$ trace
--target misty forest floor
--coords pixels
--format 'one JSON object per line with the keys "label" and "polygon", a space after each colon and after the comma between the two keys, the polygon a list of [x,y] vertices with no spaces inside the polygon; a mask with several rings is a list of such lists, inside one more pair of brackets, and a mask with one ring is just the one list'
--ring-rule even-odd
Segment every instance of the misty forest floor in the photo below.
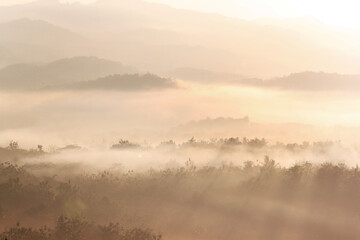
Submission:
{"label": "misty forest floor", "polygon": [[16,240],[49,239],[100,239],[138,240],[159,239],[290,239],[360,239],[360,193],[360,172],[357,167],[351,168],[344,165],[303,163],[286,168],[280,166],[272,159],[266,157],[262,163],[245,162],[241,167],[229,164],[216,167],[207,166],[197,167],[190,159],[183,167],[161,170],[150,170],[146,172],[116,172],[106,171],[94,174],[80,174],[63,178],[59,176],[48,177],[36,175],[28,171],[26,166],[18,166],[11,162],[1,163],[0,168],[0,239]]}

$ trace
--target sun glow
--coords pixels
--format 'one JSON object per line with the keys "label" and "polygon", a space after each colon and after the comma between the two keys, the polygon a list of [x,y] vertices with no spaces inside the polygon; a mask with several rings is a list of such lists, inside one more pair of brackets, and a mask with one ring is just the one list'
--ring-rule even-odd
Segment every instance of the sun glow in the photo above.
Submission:
{"label": "sun glow", "polygon": [[[355,0],[334,0],[330,1],[326,0],[274,0],[270,1],[266,0],[225,0],[221,1],[215,0],[180,0],[144,0],[147,1],[169,4],[175,7],[190,9],[209,12],[215,12],[233,17],[237,17],[243,19],[270,18],[296,18],[306,15],[310,15],[326,23],[349,28],[360,28],[360,16],[358,13],[360,6],[360,2]],[[36,0],[0,0],[0,5],[6,5],[30,2]],[[89,3],[97,1],[95,0],[60,0],[60,2],[76,2]]]}
{"label": "sun glow", "polygon": [[184,0],[180,1],[176,0],[147,0],[169,4],[176,7],[219,13],[226,15],[243,19],[272,18],[296,18],[309,15],[322,21],[325,23],[350,28],[360,28],[360,16],[357,11],[360,7],[360,2],[355,0],[334,0],[330,1],[326,0],[274,0],[270,1],[266,0],[225,0],[221,1],[215,0],[199,0],[195,1],[191,0]]}
{"label": "sun glow", "polygon": [[311,1],[307,0],[309,1],[304,1],[308,10],[309,14],[314,16],[327,23],[340,26],[352,28],[357,27],[355,28],[360,28],[360,16],[358,13],[360,6],[360,2],[355,0],[335,1],[329,1],[323,0]]}

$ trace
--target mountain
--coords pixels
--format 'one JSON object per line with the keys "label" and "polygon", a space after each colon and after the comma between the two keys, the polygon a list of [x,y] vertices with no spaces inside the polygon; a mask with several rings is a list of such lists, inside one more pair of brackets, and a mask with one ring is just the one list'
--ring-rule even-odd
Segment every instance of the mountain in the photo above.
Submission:
{"label": "mountain", "polygon": [[360,59],[359,34],[330,27],[313,19],[284,20],[289,24],[275,23],[269,20],[255,21],[246,21],[227,17],[219,15],[172,8],[166,5],[137,0],[101,0],[92,4],[62,4],[57,1],[43,1],[14,6],[0,7],[0,21],[7,21],[20,18],[42,19],[80,34],[88,39],[87,46],[80,46],[77,50],[87,50],[81,55],[94,55],[126,62],[132,65],[151,72],[167,72],[173,69],[186,67],[200,69],[210,69],[215,72],[228,72],[252,77],[271,78],[294,72],[302,72],[308,70],[357,74]]}
{"label": "mountain", "polygon": [[4,52],[7,54],[0,54],[0,67],[21,62],[32,62],[51,61],[55,59],[76,55],[82,55],[84,48],[87,44],[88,41],[83,37],[68,30],[49,23],[45,21],[25,19],[21,19],[9,22],[0,23],[0,52]]}
{"label": "mountain", "polygon": [[73,58],[68,58],[41,65],[29,64],[17,64],[6,67],[0,71],[0,88],[5,89],[38,89],[47,86],[52,86],[68,84],[95,79],[112,74],[118,74],[135,73],[136,69],[125,66],[120,63],[94,57],[75,57]]}
{"label": "mountain", "polygon": [[296,73],[288,76],[277,78],[262,82],[264,87],[271,87],[283,89],[296,90],[302,90],[325,91],[337,90],[339,91],[343,90],[352,91],[360,91],[360,75],[343,75],[335,73],[313,72],[304,72],[300,73]]}
{"label": "mountain", "polygon": [[360,75],[347,75],[335,73],[315,72],[309,71],[305,72],[295,73],[282,77],[273,78],[268,80],[264,80],[256,78],[249,78],[235,74],[225,73],[219,73],[206,70],[187,68],[180,69],[176,69],[168,73],[169,76],[183,80],[205,84],[225,84],[223,83],[237,84],[263,88],[274,88],[286,90],[311,91],[360,91]]}
{"label": "mountain", "polygon": [[142,75],[136,74],[131,74],[119,75],[117,74],[93,80],[75,83],[75,84],[60,86],[60,89],[79,90],[101,90],[124,91],[130,91],[153,90],[157,90],[168,89],[177,87],[176,83],[170,79],[164,78],[151,74],[146,74]]}
{"label": "mountain", "polygon": [[0,23],[0,32],[2,33],[0,36],[0,42],[10,42],[21,43],[25,42],[28,44],[42,44],[49,45],[55,42],[60,42],[66,44],[72,42],[82,43],[85,39],[79,35],[72,32],[63,28],[56,26],[45,21],[37,20],[33,20],[24,18],[17,20],[13,21],[4,23]]}

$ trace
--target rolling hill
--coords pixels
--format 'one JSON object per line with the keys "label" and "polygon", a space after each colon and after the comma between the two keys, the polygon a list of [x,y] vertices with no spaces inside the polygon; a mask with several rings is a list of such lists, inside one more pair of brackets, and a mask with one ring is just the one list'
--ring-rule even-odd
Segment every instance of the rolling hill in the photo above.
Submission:
{"label": "rolling hill", "polygon": [[[124,61],[147,71],[159,73],[167,72],[173,69],[186,67],[200,69],[210,69],[215,72],[227,72],[259,78],[271,78],[295,72],[314,71],[336,72],[354,74],[358,72],[358,66],[360,49],[358,45],[360,36],[351,32],[347,32],[327,26],[312,19],[306,19],[306,24],[301,24],[304,20],[283,20],[286,24],[275,23],[271,20],[249,21],[231,18],[219,15],[172,8],[166,5],[137,0],[120,0],[116,1],[106,0],[101,0],[96,3],[87,5],[83,4],[62,4],[57,1],[41,1],[16,6],[0,7],[0,21],[7,21],[19,18],[43,19],[85,36],[88,41],[83,41],[89,46],[80,46],[71,50],[78,51],[83,50],[88,51],[80,55],[94,55]],[[26,54],[35,58],[41,58],[32,51],[33,55]],[[68,47],[63,53],[72,54]],[[50,46],[49,55],[59,52],[52,52]]]}
{"label": "rolling hill", "polygon": [[360,75],[348,75],[335,73],[317,72],[310,71],[295,73],[286,76],[273,78],[264,80],[257,78],[250,78],[235,74],[227,73],[220,73],[207,70],[186,68],[172,70],[166,75],[176,78],[187,81],[204,84],[236,84],[256,87],[265,88],[275,88],[285,90],[310,91],[360,91]]}
{"label": "rolling hill", "polygon": [[284,77],[271,79],[263,82],[263,86],[268,87],[273,87],[282,89],[295,90],[302,90],[325,91],[339,91],[343,90],[350,91],[360,91],[360,75],[344,75],[335,73],[313,72],[302,72],[300,73],[295,73]]}
{"label": "rolling hill", "polygon": [[124,74],[137,72],[136,68],[125,66],[120,63],[94,57],[75,57],[73,58],[67,58],[41,65],[29,64],[17,64],[6,67],[0,70],[0,88],[5,89],[39,89],[48,86],[55,86],[67,84],[72,84],[77,82],[91,80],[107,76],[113,74]]}
{"label": "rolling hill", "polygon": [[8,22],[0,23],[0,51],[7,54],[0,54],[0,67],[23,62],[37,62],[52,61],[56,59],[81,55],[88,52],[87,47],[89,40],[77,34],[65,29],[41,20],[31,20],[26,18]]}
{"label": "rolling hill", "polygon": [[177,88],[176,83],[170,79],[164,78],[151,74],[146,74],[142,75],[136,74],[128,74],[122,75],[116,74],[95,80],[80,82],[73,84],[65,86],[59,87],[62,88],[72,90],[100,90],[123,91],[131,91],[154,90],[159,90],[166,89]]}

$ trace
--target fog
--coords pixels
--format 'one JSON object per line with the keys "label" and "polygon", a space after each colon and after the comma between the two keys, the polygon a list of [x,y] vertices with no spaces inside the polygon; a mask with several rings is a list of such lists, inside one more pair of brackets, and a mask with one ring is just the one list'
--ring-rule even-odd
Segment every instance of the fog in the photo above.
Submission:
{"label": "fog", "polygon": [[[3,237],[31,239],[35,236],[47,239],[62,239],[60,237],[102,239],[109,233],[115,239],[139,239],[152,239],[160,233],[164,238],[185,239],[218,239],[225,235],[230,239],[247,236],[253,239],[262,239],[271,235],[271,239],[288,239],[289,234],[294,236],[290,239],[300,239],[305,236],[311,239],[332,239],[343,238],[356,239],[359,235],[356,226],[358,220],[355,211],[358,197],[356,193],[358,170],[357,166],[352,168],[346,167],[356,163],[350,159],[358,159],[358,152],[343,147],[338,143],[321,143],[290,145],[263,145],[262,140],[227,140],[200,142],[192,140],[176,146],[171,143],[162,144],[162,147],[152,148],[123,141],[106,151],[79,149],[50,153],[45,153],[41,150],[31,150],[23,160],[13,160],[17,165],[6,163],[1,164],[2,219],[6,220],[1,227]],[[251,159],[265,153],[284,159],[296,161],[287,167],[282,167],[269,157],[265,157],[257,161],[243,161],[239,159]],[[14,156],[24,152],[19,149],[12,147],[7,150],[7,154]],[[247,227],[239,231],[238,225]],[[147,230],[143,226],[149,227],[154,230]],[[6,158],[2,150],[2,160]],[[119,224],[106,224],[115,221]]]}
{"label": "fog", "polygon": [[[194,137],[198,138],[233,137],[264,137],[271,141],[296,142],[322,140],[340,140],[352,143],[358,142],[355,137],[359,130],[356,124],[359,119],[356,109],[359,100],[356,93],[330,92],[310,92],[284,91],[252,88],[240,86],[206,86],[179,82],[177,89],[126,91],[105,91],[101,90],[79,91],[70,90],[20,91],[1,92],[0,112],[2,116],[0,123],[1,132],[0,143],[7,144],[9,140],[17,140],[26,148],[40,143],[45,146],[54,145],[78,144],[86,146],[94,146],[108,144],[122,138],[138,141],[147,141],[151,143],[157,143],[166,139],[185,140]],[[209,118],[214,120],[220,117],[229,118],[242,118],[249,115],[249,123],[245,125],[239,122],[226,127],[226,123],[214,123],[211,127],[201,126],[192,127],[191,122]]]}
{"label": "fog", "polygon": [[230,83],[201,83],[172,78],[176,84],[175,88],[151,89],[65,89],[59,88],[2,90],[0,97],[1,130],[0,145],[0,194],[1,237],[11,239],[83,239],[108,239],[109,234],[115,239],[214,239],[247,237],[251,239],[294,239],[336,239],[340,238],[357,239],[357,184],[360,147],[358,140],[357,115],[353,112],[358,100],[354,91],[289,90]]}
{"label": "fog", "polygon": [[[268,18],[254,19],[241,14],[236,18],[208,12],[214,5],[202,3],[199,11],[176,8],[180,2],[170,6],[151,1],[131,0],[99,0],[86,4],[53,0],[40,0],[27,3],[0,6],[0,240],[120,240],[203,239],[294,240],[303,239],[318,240],[359,239],[359,196],[360,114],[359,31],[328,24],[310,16],[288,19]],[[293,15],[284,2],[278,1],[284,14]],[[225,11],[222,4],[216,12]],[[186,8],[199,9],[183,3]]]}

